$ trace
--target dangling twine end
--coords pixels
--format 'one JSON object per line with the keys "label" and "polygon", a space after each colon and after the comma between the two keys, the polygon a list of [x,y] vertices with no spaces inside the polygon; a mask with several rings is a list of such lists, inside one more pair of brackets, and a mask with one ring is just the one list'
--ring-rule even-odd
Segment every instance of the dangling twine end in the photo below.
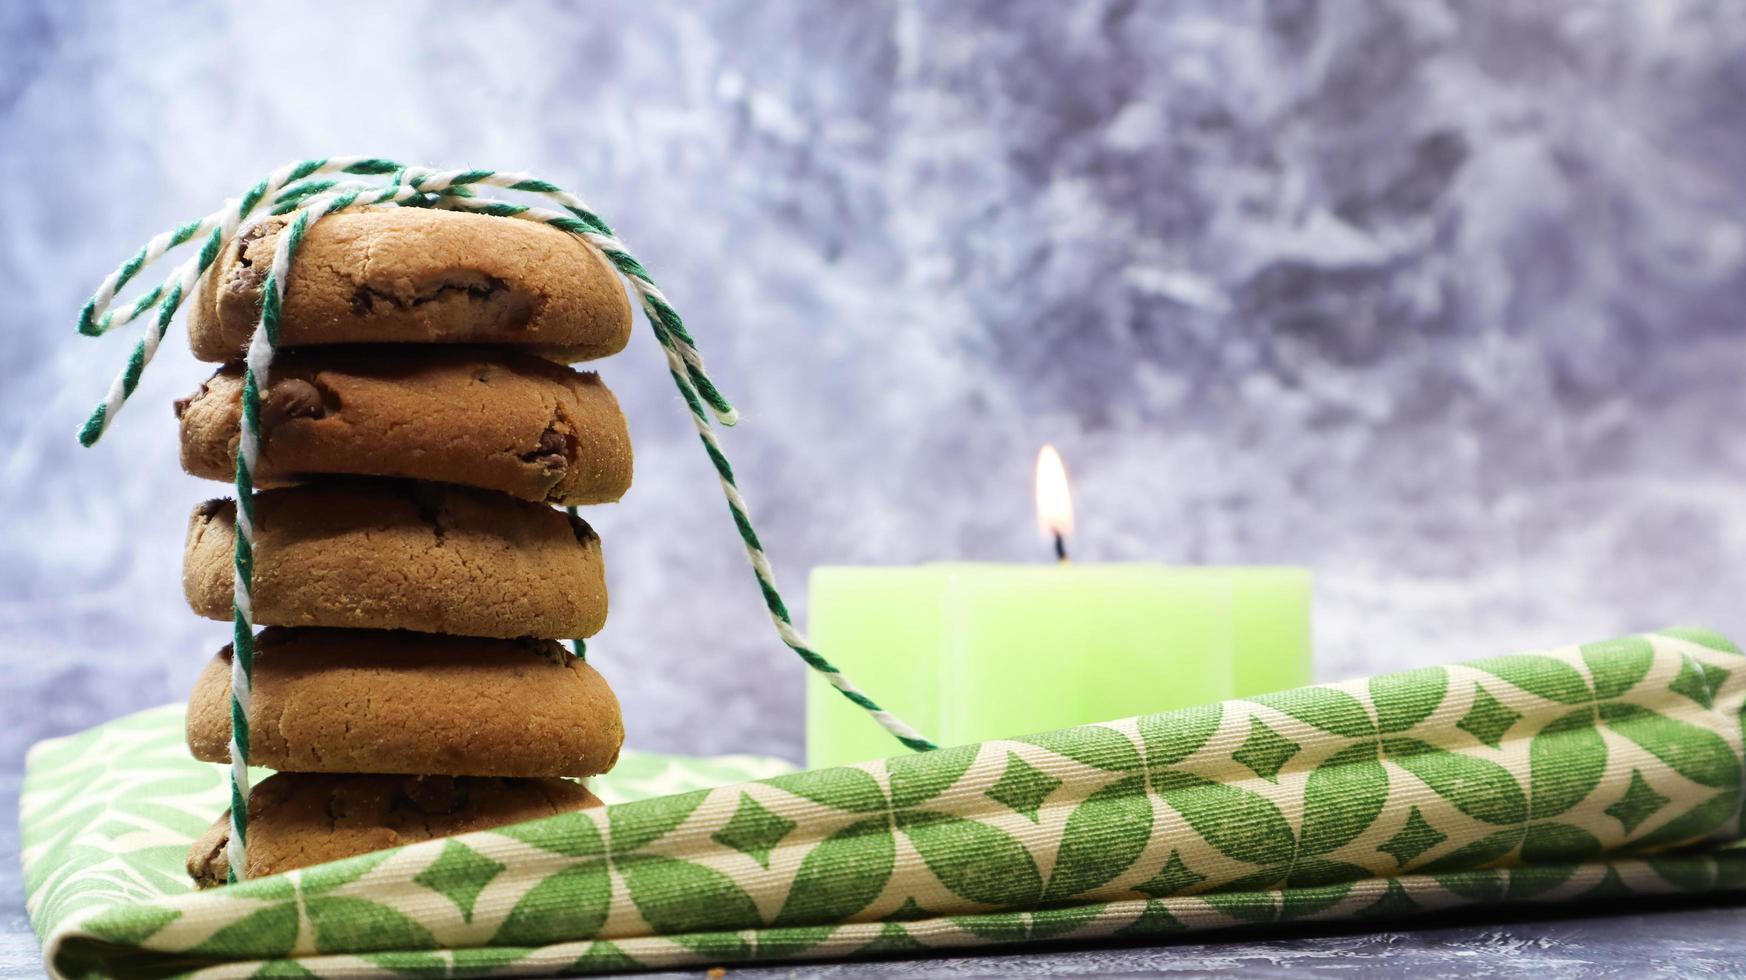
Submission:
{"label": "dangling twine end", "polygon": [[86,302],[81,310],[78,325],[78,331],[83,335],[95,337],[101,335],[102,331],[96,322],[96,305],[94,299]]}
{"label": "dangling twine end", "polygon": [[107,410],[107,405],[99,405],[81,427],[78,434],[78,440],[83,447],[90,448],[100,439],[105,429]]}
{"label": "dangling twine end", "polygon": [[740,419],[740,415],[737,409],[728,408],[728,410],[716,413],[718,421],[725,427],[731,427],[736,426]]}

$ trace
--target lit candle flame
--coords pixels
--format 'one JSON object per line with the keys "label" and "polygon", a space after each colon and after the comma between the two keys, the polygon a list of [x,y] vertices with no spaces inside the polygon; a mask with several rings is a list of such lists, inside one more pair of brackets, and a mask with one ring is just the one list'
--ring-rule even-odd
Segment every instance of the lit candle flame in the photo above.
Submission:
{"label": "lit candle flame", "polygon": [[1038,524],[1045,537],[1053,540],[1058,559],[1066,561],[1065,539],[1073,533],[1073,513],[1068,481],[1063,461],[1053,445],[1045,444],[1039,453],[1036,469],[1036,497]]}

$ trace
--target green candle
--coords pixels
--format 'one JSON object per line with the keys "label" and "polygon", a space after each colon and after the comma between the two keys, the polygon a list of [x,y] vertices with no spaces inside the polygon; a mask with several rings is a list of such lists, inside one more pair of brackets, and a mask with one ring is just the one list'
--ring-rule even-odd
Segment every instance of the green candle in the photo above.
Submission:
{"label": "green candle", "polygon": [[[808,631],[818,648],[882,705],[943,745],[1009,737],[1300,686],[1309,679],[1309,574],[1300,568],[1178,567],[1149,563],[1093,564],[1062,561],[1031,565],[946,563],[909,567],[823,567],[813,570]],[[889,756],[902,750],[884,731],[817,677],[810,678],[807,705],[808,766],[819,767]],[[1070,524],[1063,475],[1058,498],[1039,481],[1039,501],[1051,534],[1061,550]]]}
{"label": "green candle", "polygon": [[[819,649],[888,709],[944,745],[1020,735],[1300,686],[1309,679],[1309,574],[1301,569],[1068,563],[1041,566],[941,564],[912,567],[820,567],[811,576],[810,635]],[[893,755],[902,748],[819,678],[809,679],[807,710],[808,766],[819,767]]]}

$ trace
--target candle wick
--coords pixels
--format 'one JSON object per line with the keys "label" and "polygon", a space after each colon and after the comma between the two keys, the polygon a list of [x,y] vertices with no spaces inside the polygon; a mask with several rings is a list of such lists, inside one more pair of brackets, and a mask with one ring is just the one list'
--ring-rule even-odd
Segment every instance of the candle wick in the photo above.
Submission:
{"label": "candle wick", "polygon": [[1056,530],[1053,534],[1054,550],[1058,563],[1066,563],[1069,561],[1066,549],[1064,535]]}

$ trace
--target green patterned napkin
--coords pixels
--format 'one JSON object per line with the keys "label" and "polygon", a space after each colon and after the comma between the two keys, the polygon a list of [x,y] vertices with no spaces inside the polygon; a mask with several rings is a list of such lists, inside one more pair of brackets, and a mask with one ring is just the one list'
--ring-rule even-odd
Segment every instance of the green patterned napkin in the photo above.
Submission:
{"label": "green patterned napkin", "polygon": [[601,788],[611,798],[655,797],[351,859],[205,892],[192,892],[180,869],[189,843],[224,806],[221,770],[188,759],[175,708],[139,714],[32,751],[21,808],[28,907],[56,976],[470,976],[484,973],[579,971],[900,952],[1041,939],[1158,934],[1247,923],[1398,916],[1463,905],[1746,889],[1742,786],[1746,657],[1714,633],[1673,631],[1597,644],[1483,660],[827,770],[777,774],[769,761],[630,758]]}

